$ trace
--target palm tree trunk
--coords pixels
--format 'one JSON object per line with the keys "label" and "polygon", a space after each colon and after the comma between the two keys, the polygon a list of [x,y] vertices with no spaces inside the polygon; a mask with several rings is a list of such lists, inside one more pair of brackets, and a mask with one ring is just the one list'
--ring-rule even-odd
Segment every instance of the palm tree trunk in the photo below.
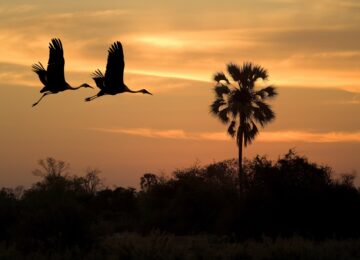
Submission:
{"label": "palm tree trunk", "polygon": [[242,151],[243,135],[244,134],[240,133],[241,136],[238,145],[238,174],[239,186],[239,190],[240,194],[242,194],[244,189],[243,176],[242,158]]}
{"label": "palm tree trunk", "polygon": [[241,116],[240,114],[240,125],[239,129],[240,133],[240,138],[238,138],[238,174],[239,186],[239,190],[240,194],[243,194],[244,190],[244,184],[243,167],[242,163],[243,151],[243,144],[244,132],[244,128],[243,130],[244,123]]}

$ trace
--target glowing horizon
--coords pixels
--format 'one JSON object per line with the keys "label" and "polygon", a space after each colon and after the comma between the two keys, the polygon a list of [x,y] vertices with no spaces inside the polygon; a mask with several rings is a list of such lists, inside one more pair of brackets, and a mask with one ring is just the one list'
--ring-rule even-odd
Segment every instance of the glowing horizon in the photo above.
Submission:
{"label": "glowing horizon", "polygon": [[[360,142],[360,132],[320,132],[290,131],[276,131],[268,132],[264,129],[259,135],[256,140],[259,142],[306,142],[325,143],[348,142]],[[182,129],[162,129],[140,128],[88,128],[91,130],[109,133],[113,133],[138,136],[150,138],[181,139],[179,140],[196,140],[219,141],[235,141],[230,136],[223,132],[187,132]]]}

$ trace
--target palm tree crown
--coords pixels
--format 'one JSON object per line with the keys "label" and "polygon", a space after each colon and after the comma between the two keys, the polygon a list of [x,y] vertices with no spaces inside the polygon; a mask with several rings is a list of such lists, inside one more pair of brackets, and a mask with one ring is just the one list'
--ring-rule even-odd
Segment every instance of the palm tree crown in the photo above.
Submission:
{"label": "palm tree crown", "polygon": [[214,75],[214,79],[217,83],[214,89],[215,95],[215,101],[211,104],[210,109],[211,113],[220,119],[221,122],[228,125],[227,133],[231,136],[236,138],[239,149],[239,179],[241,183],[242,161],[242,150],[243,142],[245,147],[253,141],[259,132],[258,125],[263,126],[274,119],[275,115],[270,106],[265,101],[274,97],[278,94],[273,86],[267,86],[258,90],[256,88],[256,82],[259,80],[265,81],[269,78],[266,70],[260,66],[249,63],[245,63],[241,66],[231,63],[227,65],[227,70],[233,82],[230,81],[223,72],[219,72]]}

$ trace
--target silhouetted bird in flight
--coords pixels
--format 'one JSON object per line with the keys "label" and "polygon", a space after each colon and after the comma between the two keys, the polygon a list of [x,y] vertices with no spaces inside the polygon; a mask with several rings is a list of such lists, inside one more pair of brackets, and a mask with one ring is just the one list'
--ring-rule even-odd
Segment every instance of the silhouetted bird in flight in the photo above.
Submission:
{"label": "silhouetted bird in flight", "polygon": [[86,98],[85,101],[90,101],[101,96],[106,95],[114,95],[125,92],[134,93],[152,94],[145,89],[143,89],[136,91],[130,90],[124,83],[124,67],[125,67],[123,50],[122,45],[118,40],[112,44],[108,51],[108,57],[105,75],[105,77],[98,68],[92,75],[95,82],[97,86],[100,90],[96,95]]}
{"label": "silhouetted bird in flight", "polygon": [[62,44],[60,39],[52,39],[49,45],[49,58],[48,65],[46,71],[41,63],[32,65],[32,68],[35,73],[38,74],[40,80],[44,86],[40,91],[40,93],[44,93],[39,100],[31,106],[36,106],[46,95],[53,94],[67,90],[75,90],[83,87],[90,88],[94,88],[85,83],[77,87],[71,87],[65,80],[64,73],[64,69],[65,61],[63,55],[63,49]]}

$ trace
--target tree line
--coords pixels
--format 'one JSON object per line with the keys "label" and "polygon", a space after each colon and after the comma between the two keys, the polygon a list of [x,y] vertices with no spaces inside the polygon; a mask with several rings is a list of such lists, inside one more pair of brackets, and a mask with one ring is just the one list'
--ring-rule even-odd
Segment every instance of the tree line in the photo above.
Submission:
{"label": "tree line", "polygon": [[86,248],[96,246],[99,239],[123,232],[134,232],[147,235],[155,230],[180,235],[210,234],[232,236],[236,241],[251,238],[300,236],[313,239],[338,238],[358,238],[360,234],[360,190],[354,184],[354,175],[345,175],[336,179],[330,167],[316,164],[290,150],[287,154],[274,161],[262,156],[257,156],[251,160],[245,160],[243,166],[243,193],[238,192],[238,173],[237,160],[229,160],[213,163],[205,166],[195,165],[188,168],[175,170],[170,177],[149,173],[144,174],[140,180],[140,189],[119,187],[109,188],[103,184],[98,171],[89,169],[85,176],[70,175],[67,163],[50,158],[39,161],[39,168],[33,172],[42,179],[26,189],[15,189],[1,188],[0,193],[0,243],[18,248],[25,252],[37,249],[60,249],[72,247]]}

